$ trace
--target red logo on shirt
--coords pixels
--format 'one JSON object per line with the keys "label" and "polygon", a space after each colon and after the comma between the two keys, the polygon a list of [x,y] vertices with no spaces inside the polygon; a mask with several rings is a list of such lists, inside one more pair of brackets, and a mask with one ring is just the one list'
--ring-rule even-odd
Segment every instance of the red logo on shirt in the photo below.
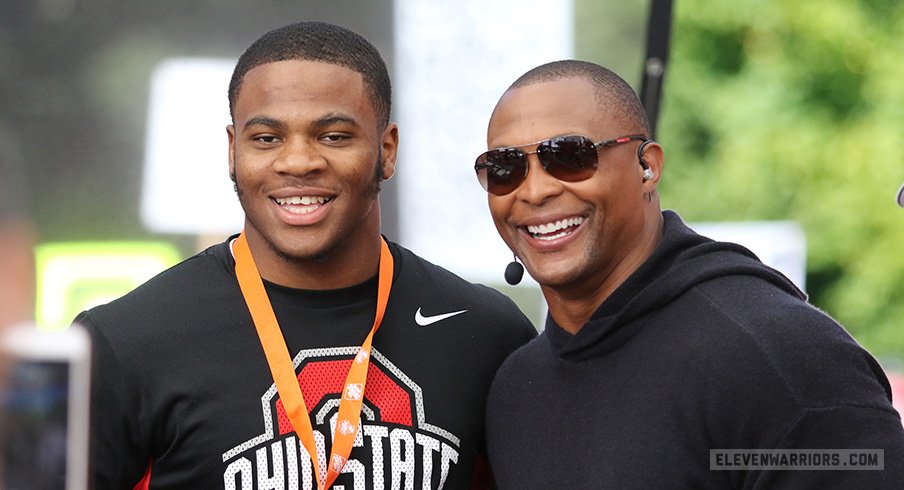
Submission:
{"label": "red logo on shirt", "polygon": [[[374,348],[369,368],[361,416],[362,424],[345,468],[334,484],[352,488],[410,488],[411,484],[416,488],[442,488],[450,469],[458,462],[459,437],[426,422],[421,389]],[[274,383],[261,398],[264,424],[262,433],[224,453],[224,484],[226,489],[283,488],[312,489],[316,486],[311,469],[311,460],[304,447],[300,444],[286,415]],[[311,419],[320,463],[327,464],[332,434],[351,422],[346,420],[337,421],[340,396],[361,396],[361,392],[345,385],[345,377],[359,347],[303,350],[295,357],[296,372]]]}

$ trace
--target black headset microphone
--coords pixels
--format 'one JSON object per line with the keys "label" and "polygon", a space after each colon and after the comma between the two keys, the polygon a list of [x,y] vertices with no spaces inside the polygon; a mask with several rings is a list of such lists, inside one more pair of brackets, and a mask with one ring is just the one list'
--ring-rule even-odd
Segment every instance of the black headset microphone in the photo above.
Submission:
{"label": "black headset microphone", "polygon": [[[516,285],[520,283],[523,277],[524,272],[524,268],[522,264],[518,262],[517,256],[515,254],[514,260],[507,265],[504,274],[504,278],[509,285]],[[654,175],[653,172],[643,158],[643,154],[646,146],[654,141],[648,140],[642,143],[638,148],[638,156],[640,164],[644,170],[643,175],[643,180],[647,181],[652,179]]]}
{"label": "black headset microphone", "polygon": [[507,283],[511,285],[515,285],[519,284],[522,279],[524,272],[524,268],[522,264],[518,262],[516,255],[514,260],[507,265],[505,270],[504,277]]}

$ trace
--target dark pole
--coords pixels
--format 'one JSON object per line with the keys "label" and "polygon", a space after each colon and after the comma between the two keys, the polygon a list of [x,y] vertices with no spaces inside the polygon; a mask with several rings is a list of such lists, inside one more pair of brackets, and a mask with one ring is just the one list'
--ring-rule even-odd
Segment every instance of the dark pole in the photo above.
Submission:
{"label": "dark pole", "polygon": [[648,22],[646,41],[646,53],[643,70],[640,98],[648,117],[653,132],[650,136],[655,138],[663,83],[668,59],[672,18],[672,8],[673,0],[651,0]]}

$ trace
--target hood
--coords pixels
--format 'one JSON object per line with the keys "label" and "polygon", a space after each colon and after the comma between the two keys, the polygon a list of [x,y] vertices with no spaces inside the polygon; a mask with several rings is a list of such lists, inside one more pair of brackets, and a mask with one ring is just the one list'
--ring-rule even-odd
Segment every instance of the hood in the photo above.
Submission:
{"label": "hood", "polygon": [[694,286],[715,278],[732,275],[746,275],[758,277],[794,296],[806,300],[806,295],[781,273],[765,265],[749,250],[739,244],[716,241],[698,234],[689,228],[675,211],[663,211],[663,236],[654,253],[605,301],[581,330],[574,336],[558,327],[551,317],[547,317],[545,334],[561,357],[572,361],[605,354],[626,342],[645,323],[632,321],[666,306]]}

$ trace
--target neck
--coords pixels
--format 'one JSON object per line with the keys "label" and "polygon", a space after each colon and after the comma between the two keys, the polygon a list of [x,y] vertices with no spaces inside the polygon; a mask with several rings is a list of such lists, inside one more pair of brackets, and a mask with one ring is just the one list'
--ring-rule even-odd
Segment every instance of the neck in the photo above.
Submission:
{"label": "neck", "polygon": [[289,255],[276,251],[274,246],[257,233],[247,227],[244,232],[255,263],[262,278],[272,283],[291,288],[313,290],[326,290],[343,288],[359,284],[373,277],[378,271],[382,238],[379,232],[379,220],[373,225],[359,231],[354,237],[350,236],[331,244],[321,245],[312,252]]}
{"label": "neck", "polygon": [[264,279],[283,286],[299,289],[314,290],[327,290],[345,288],[362,283],[373,277],[378,271],[380,251],[379,234],[372,245],[350,259],[340,254],[336,257],[315,258],[310,260],[285,257],[281,257],[282,265],[277,274],[261,274]]}
{"label": "neck", "polygon": [[549,314],[560,327],[573,335],[577,334],[601,305],[618,286],[613,284],[611,287],[598,291],[591,295],[583,294],[574,294],[568,291],[556,290],[540,286],[548,305]]}

